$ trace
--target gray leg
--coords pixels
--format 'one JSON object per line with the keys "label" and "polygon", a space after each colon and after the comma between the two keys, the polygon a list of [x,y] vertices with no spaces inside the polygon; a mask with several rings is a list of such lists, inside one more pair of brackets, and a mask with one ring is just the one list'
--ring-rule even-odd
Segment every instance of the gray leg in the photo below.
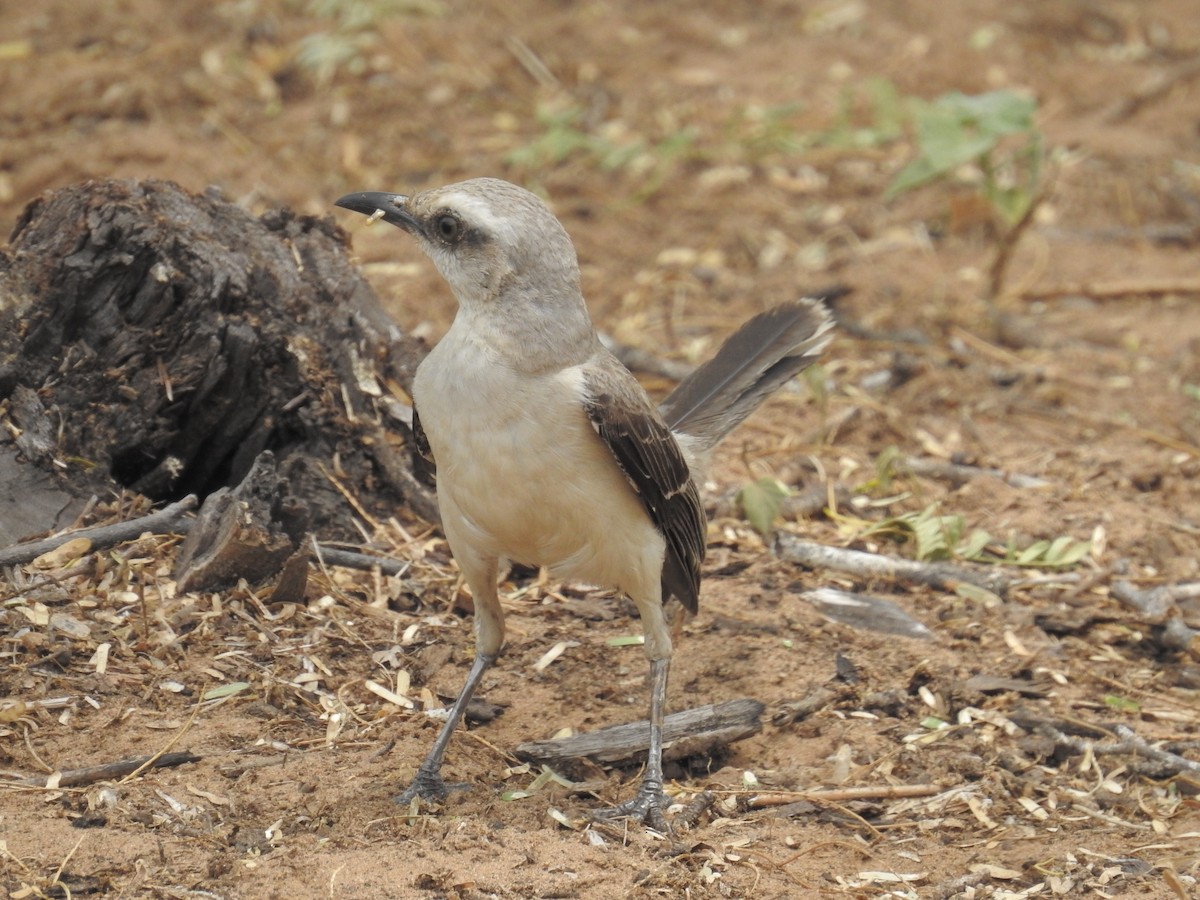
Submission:
{"label": "gray leg", "polygon": [[663,787],[662,753],[663,749],[663,726],[669,669],[669,659],[652,659],[650,663],[651,669],[650,737],[647,761],[638,791],[632,799],[613,808],[594,811],[593,815],[598,818],[619,818],[624,817],[643,822],[660,831],[669,831],[663,812],[668,804]]}
{"label": "gray leg", "polygon": [[477,654],[462,690],[448,713],[448,717],[429,752],[421,764],[412,784],[394,799],[399,803],[407,804],[417,797],[426,800],[444,801],[451,786],[446,785],[440,774],[443,758],[453,733],[464,714],[467,706],[488,667],[494,662],[495,656]]}

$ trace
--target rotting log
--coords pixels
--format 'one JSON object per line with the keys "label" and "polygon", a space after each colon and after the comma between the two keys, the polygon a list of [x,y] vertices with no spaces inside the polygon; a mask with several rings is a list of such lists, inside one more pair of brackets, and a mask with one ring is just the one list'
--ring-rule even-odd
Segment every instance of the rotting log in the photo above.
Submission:
{"label": "rotting log", "polygon": [[88,497],[128,488],[161,502],[240,484],[264,449],[274,452],[280,477],[308,504],[315,533],[327,538],[358,537],[350,495],[371,515],[386,517],[405,504],[427,519],[437,515],[429,493],[411,473],[405,394],[425,348],[394,326],[348,257],[345,234],[331,221],[276,209],[256,218],[211,190],[198,195],[162,181],[94,181],[44,194],[24,209],[0,261],[0,545],[69,524]]}

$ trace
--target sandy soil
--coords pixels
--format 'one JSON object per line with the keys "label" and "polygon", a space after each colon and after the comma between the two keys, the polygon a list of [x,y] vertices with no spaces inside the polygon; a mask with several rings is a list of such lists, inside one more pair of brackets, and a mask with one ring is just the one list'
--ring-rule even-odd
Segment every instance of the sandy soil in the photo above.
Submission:
{"label": "sandy soil", "polygon": [[[710,788],[718,803],[673,836],[585,823],[581,811],[628,794],[635,773],[582,766],[562,774],[595,787],[583,793],[552,784],[520,800],[504,796],[534,782],[510,754],[521,741],[643,717],[646,667],[638,649],[607,643],[639,628],[622,603],[528,579],[508,585],[511,643],[481,692],[504,713],[458,736],[446,773],[473,786],[438,810],[411,817],[389,800],[417,765],[437,727],[418,707],[456,693],[471,658],[470,621],[454,611],[458,583],[443,541],[402,509],[379,536],[414,565],[396,580],[340,571],[317,578],[307,607],[264,607],[249,590],[176,597],[168,572],[176,542],[164,537],[85,558],[83,573],[61,557],[10,572],[1,580],[0,881],[10,896],[228,897],[1195,897],[1200,870],[1200,650],[1170,647],[1161,626],[1113,599],[1120,578],[1141,589],[1200,581],[1200,277],[1199,22],[1192,0],[706,4],[463,2],[363,3],[369,28],[300,0],[45,2],[0,6],[0,221],[10,222],[40,192],[92,177],[167,177],[197,191],[213,184],[254,211],[280,205],[323,214],[347,190],[416,188],[489,173],[544,191],[576,240],[594,318],[618,339],[667,358],[701,358],[745,316],[783,298],[839,282],[855,291],[838,308],[847,325],[825,361],[823,398],[803,387],[773,401],[726,444],[713,471],[714,516],[701,613],[687,628],[672,676],[672,708],[753,696],[774,716],[823,687],[832,695],[800,722],[769,721],[759,735],[670,773],[681,803]],[[1063,536],[1093,543],[1087,558],[1067,571],[1033,570],[1002,599],[800,567],[776,558],[727,498],[742,484],[771,473],[802,489],[827,481],[859,499],[781,529],[809,540],[912,558],[913,544],[864,534],[871,523],[930,506],[1018,546]],[[886,185],[915,152],[909,135],[888,131],[897,104],[871,105],[881,79],[902,98],[1008,89],[1031,93],[1052,162],[1045,201],[1019,243],[997,304],[982,298],[998,229],[969,184],[942,184],[884,201]],[[433,270],[397,232],[339,214],[369,275],[401,324],[436,338],[454,311]],[[925,642],[826,621],[800,593],[824,585],[887,597],[933,629]],[[70,789],[16,781],[167,748],[201,756],[188,765]],[[1043,488],[879,473],[890,450],[1043,478]],[[864,795],[779,795],[784,807],[750,802],[764,793],[854,788]],[[413,697],[409,712],[367,688],[369,681]],[[1200,629],[1200,608],[1184,598],[1174,612]],[[544,670],[533,665],[560,640],[573,642]],[[923,786],[921,797],[889,795],[894,786]]]}

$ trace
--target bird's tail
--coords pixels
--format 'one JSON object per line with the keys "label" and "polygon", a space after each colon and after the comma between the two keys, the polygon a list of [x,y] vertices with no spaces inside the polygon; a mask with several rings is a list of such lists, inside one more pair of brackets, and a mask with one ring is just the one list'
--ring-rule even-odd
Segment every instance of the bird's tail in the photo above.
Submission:
{"label": "bird's tail", "polygon": [[818,299],[805,298],[784,303],[749,320],[723,344],[715,356],[682,381],[661,405],[660,410],[666,423],[676,434],[690,437],[695,449],[703,453],[711,449],[748,416],[772,393],[816,360],[831,338],[832,318],[824,302]]}

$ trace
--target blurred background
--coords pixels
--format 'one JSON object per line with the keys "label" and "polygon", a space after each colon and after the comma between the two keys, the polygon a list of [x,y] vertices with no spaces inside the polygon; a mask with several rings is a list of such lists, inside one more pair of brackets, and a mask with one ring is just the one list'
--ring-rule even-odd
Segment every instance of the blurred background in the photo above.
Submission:
{"label": "blurred background", "polygon": [[[315,215],[330,214],[332,199],[357,188],[407,191],[482,174],[512,179],[547,195],[577,243],[594,314],[622,339],[696,357],[747,312],[802,291],[841,281],[857,288],[846,307],[870,326],[928,327],[985,319],[989,256],[1008,224],[981,187],[980,156],[953,134],[932,183],[890,193],[898,175],[921,155],[920,130],[930,103],[954,91],[1031,104],[991,154],[1001,188],[1044,194],[1029,238],[1016,243],[1016,289],[1154,272],[1159,278],[1196,270],[1179,246],[1200,219],[1200,123],[1196,66],[1200,29],[1191,0],[940,3],[936,0],[682,3],[407,0],[115,0],[90,4],[47,0],[0,7],[0,221],[9,223],[40,192],[92,177],[158,177],[198,191],[212,184],[254,212],[284,204]],[[408,241],[338,214],[386,301],[407,327],[445,328],[453,305]],[[1039,171],[1020,171],[1021,154],[1036,137]]]}

